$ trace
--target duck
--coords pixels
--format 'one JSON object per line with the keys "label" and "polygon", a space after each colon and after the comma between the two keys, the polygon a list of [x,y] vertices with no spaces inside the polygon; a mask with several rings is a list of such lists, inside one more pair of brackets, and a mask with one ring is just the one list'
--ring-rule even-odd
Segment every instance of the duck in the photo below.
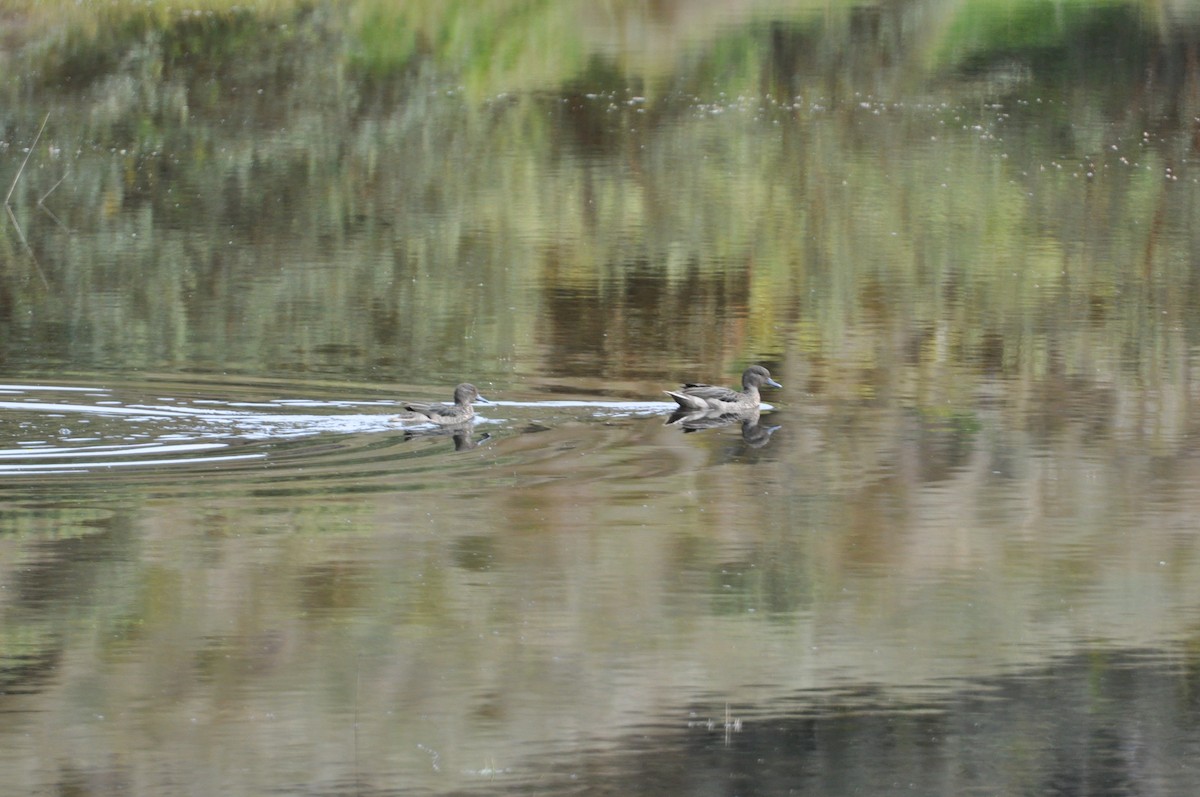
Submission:
{"label": "duck", "polygon": [[473,421],[475,415],[473,402],[492,403],[481,395],[476,387],[469,383],[461,383],[454,389],[454,404],[450,405],[439,403],[408,403],[403,406],[412,415],[406,416],[397,416],[397,420],[422,421],[444,426],[464,424]]}
{"label": "duck", "polygon": [[743,373],[742,381],[743,390],[739,392],[729,388],[695,383],[684,384],[678,391],[664,391],[674,399],[681,409],[691,412],[700,411],[708,412],[735,413],[758,408],[760,404],[759,386],[767,385],[781,389],[781,384],[772,379],[769,370],[759,364],[748,367]]}

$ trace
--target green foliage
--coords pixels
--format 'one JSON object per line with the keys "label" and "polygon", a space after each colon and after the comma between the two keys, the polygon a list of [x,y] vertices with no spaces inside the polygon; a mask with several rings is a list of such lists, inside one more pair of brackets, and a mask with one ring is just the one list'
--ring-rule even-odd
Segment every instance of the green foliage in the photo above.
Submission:
{"label": "green foliage", "polygon": [[940,27],[937,42],[930,41],[931,63],[942,70],[952,68],[990,80],[1001,86],[1012,81],[1014,68],[1032,68],[1047,77],[1053,71],[1067,87],[1075,80],[1097,85],[1105,76],[1118,83],[1124,80],[1130,65],[1146,59],[1156,42],[1155,23],[1147,6],[1115,0],[1080,2],[976,2],[964,4],[949,23]]}

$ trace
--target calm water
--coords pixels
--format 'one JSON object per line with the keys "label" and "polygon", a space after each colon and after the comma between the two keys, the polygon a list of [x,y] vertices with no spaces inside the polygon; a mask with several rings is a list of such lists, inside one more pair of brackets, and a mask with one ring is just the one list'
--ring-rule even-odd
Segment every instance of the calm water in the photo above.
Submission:
{"label": "calm water", "polygon": [[[1199,16],[1183,5],[899,2],[881,8],[797,2],[482,4],[359,2],[233,9],[209,0],[197,11],[1,5],[0,186],[8,195],[0,258],[0,793],[111,795],[677,794],[1174,795],[1200,792],[1200,455],[1200,174],[1197,170]],[[689,380],[734,385],[747,364],[764,363],[782,384],[757,421],[690,429],[671,423],[667,389]],[[444,400],[466,379],[492,401],[469,429],[436,430],[395,421],[404,401]]]}

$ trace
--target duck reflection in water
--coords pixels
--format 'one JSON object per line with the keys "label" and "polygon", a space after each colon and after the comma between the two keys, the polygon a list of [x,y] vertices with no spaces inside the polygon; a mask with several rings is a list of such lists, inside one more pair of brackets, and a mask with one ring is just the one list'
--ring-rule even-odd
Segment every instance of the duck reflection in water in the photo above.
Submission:
{"label": "duck reflection in water", "polygon": [[677,426],[683,429],[686,434],[707,429],[720,428],[740,423],[742,437],[745,443],[753,448],[761,448],[769,442],[771,435],[781,426],[762,423],[759,408],[739,412],[693,411],[676,410],[667,420],[666,425]]}
{"label": "duck reflection in water", "polygon": [[492,438],[490,434],[484,432],[477,440],[473,435],[473,422],[467,422],[456,426],[433,429],[413,429],[405,430],[404,437],[405,441],[421,438],[449,436],[453,439],[455,451],[463,451],[473,449]]}

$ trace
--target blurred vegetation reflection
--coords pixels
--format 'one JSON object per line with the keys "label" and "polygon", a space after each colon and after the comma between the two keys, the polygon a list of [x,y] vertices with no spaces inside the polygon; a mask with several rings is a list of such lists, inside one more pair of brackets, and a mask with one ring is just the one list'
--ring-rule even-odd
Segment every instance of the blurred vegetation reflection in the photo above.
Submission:
{"label": "blurred vegetation reflection", "polygon": [[1195,176],[1190,166],[1195,123],[1195,21],[1184,7],[1134,4],[963,4],[952,14],[927,3],[812,8],[809,3],[724,7],[684,3],[355,3],[340,5],[275,3],[184,10],[171,4],[8,5],[25,36],[6,47],[5,174],[14,175],[43,116],[50,122],[10,200],[29,249],[4,225],[3,356],[10,364],[95,370],[160,368],[265,373],[545,373],[638,377],[695,366],[728,371],[753,358],[807,358],[824,388],[862,397],[891,389],[967,394],[989,374],[1039,379],[1057,370],[1105,381],[1178,378],[1192,334]]}

